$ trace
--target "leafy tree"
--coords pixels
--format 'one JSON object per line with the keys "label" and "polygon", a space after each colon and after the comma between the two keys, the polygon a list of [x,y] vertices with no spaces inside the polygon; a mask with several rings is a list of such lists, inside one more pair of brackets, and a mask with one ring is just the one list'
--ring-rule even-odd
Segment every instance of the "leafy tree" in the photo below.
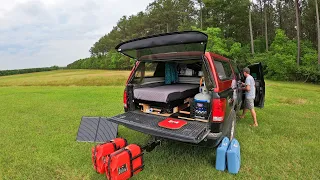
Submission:
{"label": "leafy tree", "polygon": [[[235,0],[231,1],[221,0],[155,0],[148,5],[145,11],[129,16],[123,16],[112,29],[95,42],[90,49],[91,57],[80,59],[68,65],[67,68],[100,69],[130,69],[135,61],[116,52],[114,48],[118,43],[131,39],[162,33],[168,32],[188,30],[202,30],[209,35],[207,50],[219,54],[223,55],[231,59],[241,66],[245,66],[254,62],[262,62],[265,66],[265,72],[268,78],[283,80],[296,80],[314,82],[320,82],[319,68],[317,69],[318,63],[320,66],[320,44],[318,38],[317,21],[319,20],[317,7],[318,3],[317,0],[257,0],[253,1],[247,0]],[[248,19],[251,15],[251,23]],[[317,59],[317,47],[319,55]]]}
{"label": "leafy tree", "polygon": [[301,42],[300,38],[301,34],[300,23],[300,5],[299,0],[295,0],[296,17],[296,21],[297,37],[297,65],[300,65],[301,49]]}
{"label": "leafy tree", "polygon": [[318,2],[319,1],[315,0],[315,4],[316,8],[314,9],[316,9],[317,29],[317,35],[318,51],[318,65],[320,68],[320,26],[319,17]]}

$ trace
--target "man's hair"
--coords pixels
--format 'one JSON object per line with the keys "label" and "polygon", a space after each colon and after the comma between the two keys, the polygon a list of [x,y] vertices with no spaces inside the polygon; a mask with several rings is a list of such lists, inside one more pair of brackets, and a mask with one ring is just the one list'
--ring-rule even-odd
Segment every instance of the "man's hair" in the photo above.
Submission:
{"label": "man's hair", "polygon": [[250,74],[250,69],[247,67],[246,66],[243,70],[243,72],[245,72],[249,74]]}

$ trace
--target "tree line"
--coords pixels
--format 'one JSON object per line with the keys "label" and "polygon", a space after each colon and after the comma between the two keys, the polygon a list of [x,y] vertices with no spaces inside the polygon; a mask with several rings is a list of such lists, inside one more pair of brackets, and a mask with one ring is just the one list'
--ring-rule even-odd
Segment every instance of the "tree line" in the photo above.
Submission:
{"label": "tree line", "polygon": [[0,76],[7,76],[11,75],[22,74],[38,72],[49,71],[61,69],[62,68],[57,66],[53,66],[51,67],[35,68],[24,69],[10,70],[0,70]]}
{"label": "tree line", "polygon": [[318,4],[317,0],[258,0],[254,1],[248,0],[234,0],[230,1],[220,0],[156,0],[147,6],[146,10],[130,16],[123,16],[113,28],[110,32],[101,37],[90,49],[91,57],[78,60],[68,65],[67,68],[82,69],[129,69],[133,66],[134,61],[115,52],[114,47],[119,43],[131,39],[160,33],[189,30],[199,30],[209,34],[209,41],[206,50],[226,56],[235,61],[243,67],[251,63],[258,62],[263,62],[267,78],[279,80],[294,80],[314,82],[320,82],[320,74],[319,70],[320,62],[320,45]]}

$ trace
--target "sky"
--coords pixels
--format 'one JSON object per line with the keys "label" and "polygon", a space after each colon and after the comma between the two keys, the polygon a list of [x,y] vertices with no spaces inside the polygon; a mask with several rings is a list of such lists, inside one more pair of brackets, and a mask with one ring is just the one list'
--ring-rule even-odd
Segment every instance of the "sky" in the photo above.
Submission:
{"label": "sky", "polygon": [[81,58],[85,58],[90,56],[89,49],[99,38],[108,33],[117,22],[123,15],[132,15],[144,10],[152,0],[51,0],[0,0],[0,70],[29,68],[40,67],[49,67],[54,65],[65,66],[70,63]]}

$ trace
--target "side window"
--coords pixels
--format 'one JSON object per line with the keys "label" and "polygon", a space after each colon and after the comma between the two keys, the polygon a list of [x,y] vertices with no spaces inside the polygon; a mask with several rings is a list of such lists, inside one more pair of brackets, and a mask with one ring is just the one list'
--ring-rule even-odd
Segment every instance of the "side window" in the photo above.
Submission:
{"label": "side window", "polygon": [[251,73],[251,76],[256,80],[258,76],[257,77],[257,73]]}
{"label": "side window", "polygon": [[159,70],[158,63],[149,63],[141,62],[138,67],[136,71],[134,76],[133,83],[137,83],[137,84],[142,82],[144,78],[152,77],[157,76],[162,76],[158,74],[157,75],[158,68]]}
{"label": "side window", "polygon": [[153,77],[155,73],[158,63],[149,63],[141,62],[138,67],[134,77],[137,78],[149,77]]}
{"label": "side window", "polygon": [[218,75],[220,80],[228,80],[233,78],[232,70],[228,62],[224,61],[215,60],[214,62],[217,72]]}
{"label": "side window", "polygon": [[214,88],[215,84],[214,86],[214,82],[211,82],[213,81],[209,78],[210,76],[209,70],[207,68],[205,64],[203,64],[202,67],[203,76],[205,80],[207,89],[210,89]]}
{"label": "side window", "polygon": [[182,63],[178,64],[178,71],[179,77],[198,77],[202,76],[203,73],[202,69],[202,67],[201,63]]}
{"label": "side window", "polygon": [[237,81],[238,80],[239,80],[243,79],[241,77],[241,72],[240,72],[238,67],[232,62],[231,63],[232,67],[236,76]]}

